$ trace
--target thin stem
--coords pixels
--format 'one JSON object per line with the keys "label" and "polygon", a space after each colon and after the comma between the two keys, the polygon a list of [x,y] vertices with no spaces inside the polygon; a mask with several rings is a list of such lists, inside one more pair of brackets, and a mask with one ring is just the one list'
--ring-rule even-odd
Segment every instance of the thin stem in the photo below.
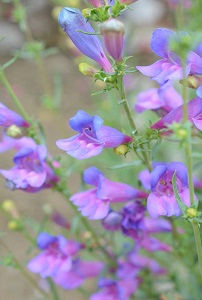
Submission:
{"label": "thin stem", "polygon": [[119,91],[121,98],[121,102],[118,102],[122,105],[123,105],[125,111],[129,121],[132,131],[135,132],[137,131],[137,128],[132,116],[128,103],[125,93],[125,91],[123,83],[123,75],[118,75],[117,78]]}
{"label": "thin stem", "polygon": [[192,223],[194,234],[195,240],[197,253],[199,262],[200,272],[202,278],[202,249],[201,240],[199,228],[197,223],[195,222]]}
{"label": "thin stem", "polygon": [[43,290],[41,290],[35,281],[29,274],[30,273],[26,272],[17,259],[12,253],[8,247],[3,241],[4,240],[0,239],[0,243],[3,248],[7,253],[12,255],[12,259],[16,268],[20,271],[24,278],[26,278],[33,287],[34,285],[34,288],[48,300],[50,299],[50,296],[46,294]]}
{"label": "thin stem", "polygon": [[0,71],[0,81],[1,81],[3,85],[6,89],[10,96],[17,108],[22,117],[29,123],[31,124],[32,122],[32,120],[28,115],[24,109],[16,95],[13,90],[5,75],[3,70],[1,68]]}
{"label": "thin stem", "polygon": [[48,277],[47,280],[49,284],[53,297],[53,300],[60,300],[60,297],[59,296],[55,285],[50,277]]}

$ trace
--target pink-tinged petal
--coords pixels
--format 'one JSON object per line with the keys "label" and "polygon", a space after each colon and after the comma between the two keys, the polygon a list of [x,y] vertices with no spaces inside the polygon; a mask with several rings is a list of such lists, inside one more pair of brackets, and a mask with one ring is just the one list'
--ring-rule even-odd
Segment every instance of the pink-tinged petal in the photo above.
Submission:
{"label": "pink-tinged petal", "polygon": [[157,55],[161,57],[167,57],[167,54],[169,46],[170,39],[174,36],[174,32],[166,28],[158,28],[153,32],[151,40],[151,48],[153,52]]}
{"label": "pink-tinged petal", "polygon": [[148,198],[147,201],[147,208],[148,212],[151,217],[156,218],[159,216],[164,215],[169,217],[174,215],[179,216],[181,213],[181,211],[174,196],[175,195],[170,196],[164,195],[160,197],[161,196],[156,196],[155,193],[151,193]]}
{"label": "pink-tinged petal", "polygon": [[201,57],[195,53],[191,51],[188,55],[188,60],[191,66],[190,69],[190,73],[196,75],[202,75],[202,57]]}
{"label": "pink-tinged petal", "polygon": [[88,277],[95,277],[99,275],[102,270],[104,266],[104,264],[100,262],[94,261],[84,261],[78,260],[76,264],[76,272],[81,276],[85,278]]}
{"label": "pink-tinged petal", "polygon": [[142,92],[137,95],[137,102],[135,106],[135,110],[139,113],[149,109],[157,109],[161,107],[165,104],[162,98],[159,97],[158,90],[157,88],[153,88],[146,91]]}
{"label": "pink-tinged petal", "polygon": [[169,245],[165,243],[164,243],[157,239],[153,237],[148,236],[144,236],[140,241],[141,246],[148,251],[154,252],[159,251],[169,252],[172,251],[172,247]]}
{"label": "pink-tinged petal", "polygon": [[[174,122],[179,122],[182,120],[183,116],[183,105],[180,106],[174,109],[169,113],[165,116],[159,121],[152,125],[151,128],[156,129],[163,129],[167,128],[167,125],[171,124]],[[198,115],[199,117],[202,112],[202,99],[198,97],[188,102],[187,106],[188,112],[188,119],[197,123],[196,120]],[[199,122],[196,126],[200,126]],[[194,117],[194,121],[193,119]]]}
{"label": "pink-tinged petal", "polygon": [[108,199],[112,202],[123,202],[128,201],[132,199],[138,198],[143,198],[147,197],[147,193],[144,192],[136,189],[124,183],[114,182],[109,180],[103,176],[100,179],[100,183],[97,192],[97,196],[102,199]]}
{"label": "pink-tinged petal", "polygon": [[125,135],[119,131],[111,127],[106,126],[102,126],[97,132],[96,134],[99,141],[100,140],[102,142],[105,148],[113,148],[119,146],[119,145],[124,143],[131,142],[133,139],[130,137]]}
{"label": "pink-tinged petal", "polygon": [[101,143],[99,143],[95,142],[95,143],[87,141],[83,139],[82,139],[81,135],[78,135],[71,138],[57,141],[56,143],[59,148],[65,151],[69,155],[80,160],[89,158],[93,156],[99,155],[102,151],[104,147]]}
{"label": "pink-tinged petal", "polygon": [[24,189],[28,186],[27,179],[28,174],[27,170],[22,169],[20,170],[14,168],[10,170],[0,170],[0,174],[2,174],[5,178],[14,183],[15,187],[16,188],[20,188]]}
{"label": "pink-tinged petal", "polygon": [[148,217],[144,217],[142,221],[139,225],[139,229],[147,232],[148,233],[155,233],[166,232],[170,232],[172,231],[172,227],[171,223],[167,220],[161,218],[155,219]]}
{"label": "pink-tinged petal", "polygon": [[79,276],[74,270],[70,270],[69,272],[60,272],[53,276],[52,277],[53,281],[60,286],[65,289],[75,289],[82,285],[83,282],[85,278]]}
{"label": "pink-tinged petal", "polygon": [[31,272],[36,273],[40,273],[42,272],[47,268],[48,264],[46,259],[46,255],[43,253],[42,253],[38,255],[28,262],[27,267]]}
{"label": "pink-tinged petal", "polygon": [[34,187],[38,188],[36,187],[41,187],[44,183],[46,179],[46,174],[45,170],[44,172],[37,173],[33,171],[29,172],[28,171],[27,178],[27,182],[30,186]]}
{"label": "pink-tinged petal", "polygon": [[29,127],[30,125],[19,115],[13,111],[9,109],[4,105],[1,102],[0,104],[0,126],[7,127],[8,127],[15,124],[16,125],[22,127]]}
{"label": "pink-tinged petal", "polygon": [[163,60],[159,60],[152,64],[148,66],[136,66],[137,71],[138,70],[144,75],[152,77],[156,76],[161,72],[161,68],[162,64],[166,61],[162,59]]}
{"label": "pink-tinged petal", "polygon": [[164,87],[163,85],[158,91],[159,96],[163,101],[164,103],[163,108],[168,112],[169,112],[175,108],[183,104],[183,100],[180,94],[174,89],[172,85],[167,85]]}
{"label": "pink-tinged petal", "polygon": [[71,196],[69,200],[75,205],[80,207],[84,207],[89,204],[90,201],[94,201],[90,199],[96,199],[96,193],[97,189],[93,188],[95,189],[92,189],[82,192],[77,193]]}

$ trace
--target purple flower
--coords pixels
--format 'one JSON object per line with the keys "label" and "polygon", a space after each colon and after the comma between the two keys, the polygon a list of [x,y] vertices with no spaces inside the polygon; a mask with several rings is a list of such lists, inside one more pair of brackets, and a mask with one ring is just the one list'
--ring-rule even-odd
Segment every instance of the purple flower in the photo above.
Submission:
{"label": "purple flower", "polygon": [[[100,41],[96,35],[91,35],[95,33],[89,22],[88,23],[79,10],[74,8],[64,7],[60,12],[58,17],[58,21],[63,30],[69,37],[75,45],[83,54],[99,63],[103,69],[107,72],[111,72],[113,71],[112,67],[105,54],[102,48]],[[87,31],[89,34],[82,33]]]}
{"label": "purple flower", "polygon": [[148,236],[150,235],[145,234],[138,242],[139,244],[138,246],[143,248],[148,251],[151,252],[161,251],[168,252],[172,251],[172,247],[169,245],[161,241],[154,237]]}
{"label": "purple flower", "polygon": [[158,275],[164,275],[167,273],[165,269],[158,264],[158,262],[148,257],[140,255],[136,251],[132,251],[128,256],[129,262],[136,268],[142,269],[146,268],[150,270],[153,274]]}
{"label": "purple flower", "polygon": [[138,279],[130,278],[116,280],[112,279],[104,278],[99,282],[99,287],[101,290],[90,297],[90,300],[109,300],[113,299],[120,300],[128,300],[131,295],[135,292],[140,282]]}
{"label": "purple flower", "polygon": [[103,121],[100,117],[96,116],[92,117],[85,112],[80,109],[75,116],[70,119],[69,123],[72,129],[80,133],[68,139],[58,140],[56,143],[59,148],[63,150],[68,154],[78,159],[85,159],[94,156],[98,155],[102,152],[103,148],[113,148],[125,143],[131,142],[132,138],[128,136],[123,134],[114,128],[103,125]]}
{"label": "purple flower", "polygon": [[70,197],[70,201],[72,201],[74,205],[79,206],[78,210],[81,211],[82,216],[86,216],[90,219],[100,219],[105,218],[109,211],[109,207],[110,203],[124,202],[132,199],[139,198],[137,199],[144,198],[148,195],[147,194],[128,185],[123,183],[115,182],[111,181],[104,176],[104,174],[94,167],[90,167],[84,171],[83,178],[84,182],[91,185],[95,186],[95,188],[82,192],[77,193]]}
{"label": "purple flower", "polygon": [[77,288],[82,285],[84,281],[88,278],[94,278],[98,276],[102,270],[103,268],[103,263],[95,261],[83,261],[77,258],[78,259],[73,260],[72,263],[71,269],[68,271],[62,270],[53,276],[53,281],[57,284],[65,289],[73,289]]}
{"label": "purple flower", "polygon": [[101,6],[102,6],[102,1],[100,0],[87,0],[90,4],[96,8],[97,8]]}
{"label": "purple flower", "polygon": [[11,110],[1,103],[0,104],[0,126],[7,127],[8,127],[15,124],[16,125],[20,127],[29,127],[30,125],[19,115],[13,111]]}
{"label": "purple flower", "polygon": [[72,241],[68,241],[61,235],[57,237],[53,236],[45,232],[39,234],[37,241],[37,246],[43,251],[35,257],[29,262],[27,266],[30,271],[35,273],[39,273],[41,277],[45,278],[46,277],[51,277],[56,275],[61,272],[68,272],[72,267],[72,257],[82,248],[82,244]]}
{"label": "purple flower", "polygon": [[179,195],[182,201],[185,205],[190,206],[190,198],[189,193],[187,173],[187,169],[185,165],[179,162],[172,162],[170,163],[154,163],[154,169],[151,173],[151,193],[147,200],[147,208],[148,212],[151,216],[155,218],[161,215],[170,216],[174,215],[178,216],[181,212],[173,192],[172,183],[172,178],[175,171],[177,180],[176,182],[178,190]]}
{"label": "purple flower", "polygon": [[[202,122],[201,118],[202,114],[202,99],[198,97],[196,97],[196,98],[187,103],[188,116],[188,120],[194,124],[199,130],[202,130]],[[182,121],[183,117],[183,105],[180,106],[174,109],[160,120],[151,126],[151,128],[156,129],[163,129],[168,128],[166,127],[174,122],[180,123]]]}
{"label": "purple flower", "polygon": [[137,95],[137,102],[135,106],[135,110],[139,113],[149,109],[156,111],[158,113],[163,116],[175,108],[183,104],[183,100],[179,93],[169,84],[165,84],[159,88],[153,88],[146,91],[142,92]]}
{"label": "purple flower", "polygon": [[[151,40],[151,48],[156,55],[162,57],[162,59],[149,66],[137,66],[136,68],[143,74],[150,77],[161,85],[168,81],[168,80],[181,79],[184,77],[183,75],[180,57],[170,49],[169,43],[171,39],[176,37],[176,34],[172,31],[168,29],[164,28],[157,28],[153,33]],[[202,74],[202,58],[196,53],[191,50],[188,54],[187,59],[185,71],[186,75],[193,74],[198,75]],[[185,33],[179,33],[182,35],[188,35]]]}
{"label": "purple flower", "polygon": [[[9,170],[0,170],[0,174],[2,174],[7,180],[7,186],[13,189],[22,189],[28,192],[33,192],[37,191],[42,188],[50,187],[55,181],[56,183],[58,179],[54,172],[46,162],[47,150],[44,145],[35,145],[34,147],[25,147],[21,148],[19,152],[17,152],[13,160],[16,165]],[[30,140],[28,142],[30,146],[31,146]]]}

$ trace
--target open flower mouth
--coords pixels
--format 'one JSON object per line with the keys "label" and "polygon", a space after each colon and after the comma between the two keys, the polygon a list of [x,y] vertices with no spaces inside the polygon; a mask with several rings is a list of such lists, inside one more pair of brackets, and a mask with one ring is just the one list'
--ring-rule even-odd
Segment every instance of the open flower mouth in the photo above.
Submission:
{"label": "open flower mouth", "polygon": [[93,129],[90,127],[86,127],[84,128],[83,128],[82,132],[84,136],[85,136],[91,141],[94,143],[102,145],[101,144],[103,143],[97,139]]}

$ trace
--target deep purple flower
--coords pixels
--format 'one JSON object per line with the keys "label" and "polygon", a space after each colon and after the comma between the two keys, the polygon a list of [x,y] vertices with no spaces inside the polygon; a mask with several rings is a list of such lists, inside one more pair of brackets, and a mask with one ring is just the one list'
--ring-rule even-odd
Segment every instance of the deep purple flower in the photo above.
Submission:
{"label": "deep purple flower", "polygon": [[185,165],[179,162],[173,162],[169,163],[154,163],[154,169],[151,173],[151,193],[147,200],[147,206],[148,212],[151,216],[155,218],[161,215],[170,216],[174,215],[178,216],[181,212],[173,192],[172,183],[172,178],[175,171],[176,173],[176,182],[178,190],[179,195],[182,201],[186,206],[190,206],[190,197],[189,193],[187,173],[187,169]]}
{"label": "deep purple flower", "polygon": [[[194,124],[199,130],[202,130],[202,122],[201,118],[202,114],[202,99],[198,97],[194,99],[187,103],[188,116],[188,120]],[[151,128],[156,129],[166,129],[168,125],[172,124],[174,122],[180,123],[182,121],[183,117],[183,105],[180,106],[174,109],[160,120],[151,126]]]}
{"label": "deep purple flower", "polygon": [[[180,57],[170,49],[169,43],[171,39],[176,37],[176,34],[172,31],[168,29],[164,28],[157,28],[153,33],[151,40],[151,48],[156,55],[162,57],[162,59],[149,66],[137,66],[136,68],[143,74],[150,77],[161,85],[170,80],[180,79],[184,78],[182,68]],[[202,74],[202,58],[196,53],[192,51],[188,52],[187,60],[185,70],[186,77],[187,75],[192,74],[198,75]],[[188,35],[185,33],[179,33],[182,35]]]}
{"label": "deep purple flower", "polygon": [[113,148],[125,143],[131,142],[132,138],[128,136],[123,134],[114,128],[103,125],[103,121],[100,117],[96,116],[92,117],[85,112],[80,109],[75,116],[70,119],[69,123],[72,129],[80,133],[68,139],[58,140],[56,143],[59,148],[63,150],[68,154],[78,159],[85,159],[94,156],[99,155],[104,148]]}
{"label": "deep purple flower", "polygon": [[98,276],[102,270],[103,268],[103,263],[96,261],[83,261],[78,258],[76,258],[76,259],[72,261],[72,265],[70,270],[68,271],[62,270],[53,276],[53,281],[60,286],[65,289],[73,289],[77,288],[82,285],[84,281],[88,278],[94,278]]}
{"label": "deep purple flower", "polygon": [[19,115],[13,111],[11,110],[1,103],[0,104],[0,126],[7,127],[8,127],[15,124],[16,125],[20,127],[29,127],[30,125]]}
{"label": "deep purple flower", "polygon": [[130,278],[129,278],[118,280],[103,278],[104,279],[100,280],[99,285],[100,291],[94,294],[90,297],[90,300],[118,300],[128,300],[131,295],[135,292],[140,282],[138,279]]}
{"label": "deep purple flower", "polygon": [[41,277],[45,278],[46,277],[51,277],[56,275],[61,272],[68,272],[72,267],[72,257],[82,248],[81,244],[73,241],[69,241],[65,239],[62,235],[57,236],[52,236],[44,231],[38,235],[37,242],[38,247],[43,251],[35,257],[29,262],[27,266],[30,271],[35,273],[39,273]]}
{"label": "deep purple flower", "polygon": [[159,88],[153,88],[146,91],[142,92],[137,95],[137,102],[135,106],[135,110],[139,113],[140,113],[146,110],[153,110],[160,114],[162,116],[163,116],[175,108],[183,104],[183,100],[180,94],[174,89],[172,85],[168,84],[165,84]]}
{"label": "deep purple flower", "polygon": [[[58,21],[63,30],[69,37],[78,49],[85,55],[89,57],[99,63],[103,69],[107,72],[111,72],[113,71],[112,67],[105,54],[102,48],[100,41],[96,35],[91,35],[95,33],[89,22],[88,23],[81,13],[78,9],[66,7],[59,12]],[[89,34],[82,33],[87,31]]]}
{"label": "deep purple flower", "polygon": [[0,174],[4,176],[8,182],[7,181],[7,186],[13,189],[22,189],[28,192],[34,192],[40,189],[48,187],[52,185],[52,183],[57,182],[58,179],[54,172],[50,167],[46,161],[47,153],[47,148],[43,145],[39,145],[31,147],[31,143],[28,142],[30,147],[25,147],[21,148],[19,152],[17,152],[13,160],[16,165],[9,170],[0,170]]}
{"label": "deep purple flower", "polygon": [[118,182],[114,182],[106,178],[103,173],[98,170],[98,169],[94,167],[90,167],[84,171],[83,179],[85,183],[95,186],[95,188],[82,192],[77,193],[70,197],[70,201],[72,201],[74,205],[79,206],[78,210],[81,211],[82,216],[86,216],[90,219],[100,219],[105,218],[109,211],[109,207],[110,203],[124,202],[133,199],[137,199],[146,198],[147,194],[128,185],[123,183]]}

